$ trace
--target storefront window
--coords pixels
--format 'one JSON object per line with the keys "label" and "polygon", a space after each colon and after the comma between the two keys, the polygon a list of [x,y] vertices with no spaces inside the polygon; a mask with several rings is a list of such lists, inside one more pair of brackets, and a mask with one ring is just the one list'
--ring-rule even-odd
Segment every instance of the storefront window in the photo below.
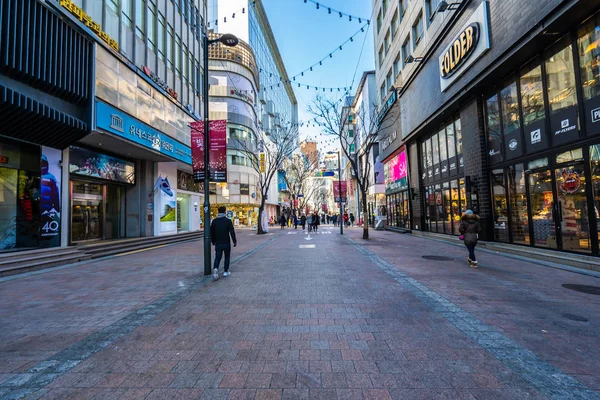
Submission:
{"label": "storefront window", "polygon": [[527,206],[526,183],[525,171],[522,163],[509,167],[508,172],[511,209],[511,230],[513,243],[526,244],[530,244]]}
{"label": "storefront window", "polygon": [[541,66],[538,64],[525,71],[521,74],[520,82],[522,109],[524,121],[524,125],[527,126],[535,122],[545,118],[545,103],[543,93],[542,75]]}
{"label": "storefront window", "polygon": [[454,130],[454,126],[451,122],[446,128],[447,145],[448,153],[447,155],[449,159],[450,159],[456,156],[456,144]]}
{"label": "storefront window", "polygon": [[531,207],[531,213],[533,229],[533,237],[535,246],[557,248],[556,229],[553,213],[553,198],[551,172],[547,170],[529,174],[529,187]]}
{"label": "storefront window", "polygon": [[440,130],[438,135],[439,141],[440,163],[441,161],[442,163],[448,159],[447,147],[446,140],[446,135],[445,130],[443,127],[442,130]]}
{"label": "storefront window", "polygon": [[548,86],[547,89],[551,112],[553,114],[559,111],[576,105],[576,95],[575,76],[572,55],[572,47],[570,43],[559,47],[559,49],[549,56],[546,61],[546,69]]}
{"label": "storefront window", "polygon": [[561,153],[556,156],[556,163],[559,164],[583,159],[583,153],[582,148],[578,148],[578,149],[571,150]]}
{"label": "storefront window", "polygon": [[429,179],[433,178],[433,174],[432,170],[433,164],[433,157],[432,152],[431,139],[429,139],[425,142],[426,144],[426,150],[427,170],[427,175]]}
{"label": "storefront window", "polygon": [[486,100],[486,112],[488,151],[489,158],[492,163],[502,162],[501,143],[500,107],[497,94],[495,94]]}
{"label": "storefront window", "polygon": [[496,241],[509,242],[508,231],[508,212],[506,188],[503,170],[493,170],[492,175],[493,207],[494,211],[494,237]]}
{"label": "storefront window", "polygon": [[457,236],[459,233],[459,229],[462,213],[460,205],[459,188],[458,181],[453,179],[450,183],[451,189],[451,209],[452,217],[453,233]]}
{"label": "storefront window", "polygon": [[463,153],[462,146],[462,131],[461,122],[460,118],[457,118],[454,123],[455,130],[456,136],[456,144],[457,154],[460,155]]}
{"label": "storefront window", "polygon": [[[432,137],[431,141],[432,145],[433,165],[436,166],[440,163],[440,154],[439,143],[437,134]],[[438,170],[438,175],[439,173],[439,169]],[[438,167],[435,168],[439,168],[439,166]]]}
{"label": "storefront window", "polygon": [[449,181],[442,184],[443,191],[443,195],[444,207],[443,206],[444,214],[443,218],[444,222],[444,232],[447,234],[452,234],[452,219],[451,198],[451,194]]}
{"label": "storefront window", "polygon": [[592,180],[592,190],[594,201],[593,205],[594,207],[594,212],[596,219],[596,223],[599,242],[600,240],[600,145],[594,145],[590,147],[591,176]]}
{"label": "storefront window", "polygon": [[501,90],[502,117],[504,130],[504,134],[507,135],[519,129],[520,127],[520,120],[518,100],[517,87],[516,82],[512,81]]}
{"label": "storefront window", "polygon": [[600,14],[596,14],[596,16],[589,20],[578,32],[578,48],[580,60],[580,65],[581,77],[583,84],[583,91],[584,99],[588,100],[595,97],[600,96]]}
{"label": "storefront window", "polygon": [[435,231],[439,233],[444,233],[443,226],[443,215],[444,215],[442,194],[441,185],[437,184],[439,185],[435,185],[435,211],[432,215],[435,223]]}

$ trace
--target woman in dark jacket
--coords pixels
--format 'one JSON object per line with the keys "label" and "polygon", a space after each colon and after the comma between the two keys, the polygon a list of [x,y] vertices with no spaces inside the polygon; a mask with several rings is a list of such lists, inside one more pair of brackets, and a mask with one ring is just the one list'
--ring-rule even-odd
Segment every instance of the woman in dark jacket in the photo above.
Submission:
{"label": "woman in dark jacket", "polygon": [[459,230],[463,238],[464,243],[467,248],[469,253],[468,262],[471,267],[476,268],[478,267],[474,251],[478,241],[478,234],[481,228],[479,216],[473,213],[469,208],[461,218],[461,223],[459,227]]}

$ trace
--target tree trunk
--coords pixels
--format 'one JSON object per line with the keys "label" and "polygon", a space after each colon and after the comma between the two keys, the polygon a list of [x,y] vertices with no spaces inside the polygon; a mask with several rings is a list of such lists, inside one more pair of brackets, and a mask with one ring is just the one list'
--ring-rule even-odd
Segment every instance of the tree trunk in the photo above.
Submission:
{"label": "tree trunk", "polygon": [[264,196],[261,196],[261,203],[259,209],[258,219],[257,228],[257,234],[259,235],[267,233],[263,230],[262,221],[262,216],[265,206],[265,201]]}
{"label": "tree trunk", "polygon": [[365,220],[368,218],[367,211],[367,199],[366,195],[367,190],[361,188],[361,192],[362,200],[361,198],[363,217],[362,221],[363,223],[363,239],[369,239],[369,226],[368,221]]}

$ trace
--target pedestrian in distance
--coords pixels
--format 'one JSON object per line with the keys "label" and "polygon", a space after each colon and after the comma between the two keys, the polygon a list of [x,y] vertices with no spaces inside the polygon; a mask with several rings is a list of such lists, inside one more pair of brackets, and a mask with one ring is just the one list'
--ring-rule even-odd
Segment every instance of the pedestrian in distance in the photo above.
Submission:
{"label": "pedestrian in distance", "polygon": [[312,232],[313,226],[313,215],[309,213],[306,220],[308,227],[308,231],[309,233]]}
{"label": "pedestrian in distance", "polygon": [[350,213],[349,220],[350,218],[350,223],[352,227],[354,226],[355,218],[354,214],[352,213]]}
{"label": "pedestrian in distance", "polygon": [[286,214],[282,214],[280,218],[280,223],[281,229],[285,229],[283,228],[285,227],[287,223],[287,219],[285,215]]}
{"label": "pedestrian in distance", "polygon": [[303,232],[305,230],[306,222],[306,216],[303,214],[302,213],[300,220]]}
{"label": "pedestrian in distance", "polygon": [[226,217],[226,207],[221,205],[218,209],[218,213],[217,218],[213,219],[210,226],[210,235],[212,244],[215,246],[215,256],[213,272],[213,280],[219,280],[219,266],[224,252],[224,271],[223,276],[226,277],[232,275],[229,270],[231,249],[231,242],[233,242],[233,246],[237,247],[237,241],[232,220]]}
{"label": "pedestrian in distance", "polygon": [[468,249],[469,255],[467,260],[469,265],[474,268],[478,268],[478,263],[475,255],[474,250],[478,242],[478,234],[481,230],[480,219],[478,215],[474,214],[469,208],[461,218],[461,223],[459,227],[459,231],[461,234],[460,238]]}
{"label": "pedestrian in distance", "polygon": [[295,213],[293,217],[294,229],[297,229],[298,225],[298,219],[296,214]]}
{"label": "pedestrian in distance", "polygon": [[314,216],[313,217],[313,228],[316,233],[318,231],[318,227],[320,224],[320,219],[318,213],[315,212]]}
{"label": "pedestrian in distance", "polygon": [[347,226],[348,226],[349,222],[349,216],[347,212],[344,212],[343,217],[343,224]]}

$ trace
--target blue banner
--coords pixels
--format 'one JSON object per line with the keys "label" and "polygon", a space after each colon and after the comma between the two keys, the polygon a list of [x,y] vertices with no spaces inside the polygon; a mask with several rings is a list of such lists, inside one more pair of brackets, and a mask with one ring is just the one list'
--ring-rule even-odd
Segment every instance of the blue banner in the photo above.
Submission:
{"label": "blue banner", "polygon": [[191,148],[164,134],[121,111],[100,101],[96,101],[96,124],[97,128],[104,130],[143,146],[161,153],[175,159],[191,165],[192,161],[191,154]]}
{"label": "blue banner", "polygon": [[283,171],[278,171],[278,191],[284,191],[288,189],[287,186],[285,179],[285,172]]}

